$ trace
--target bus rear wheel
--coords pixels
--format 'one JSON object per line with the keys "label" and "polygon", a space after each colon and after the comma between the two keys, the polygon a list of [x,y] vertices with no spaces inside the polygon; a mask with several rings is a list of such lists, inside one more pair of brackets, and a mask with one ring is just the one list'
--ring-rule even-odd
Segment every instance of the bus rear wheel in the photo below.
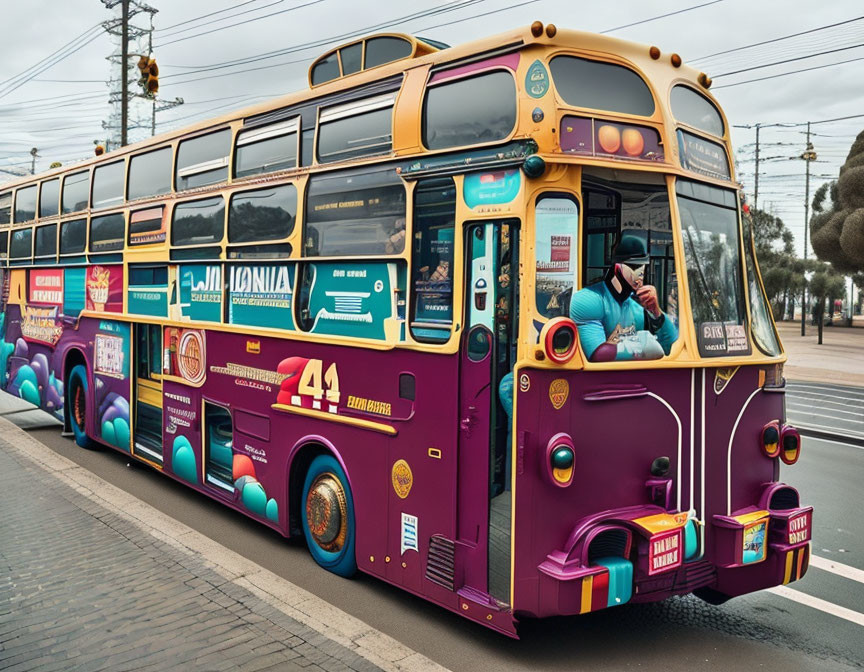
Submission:
{"label": "bus rear wheel", "polygon": [[67,393],[66,405],[69,410],[69,417],[76,444],[81,447],[91,449],[97,446],[86,434],[86,420],[87,402],[89,389],[87,379],[86,368],[82,365],[77,365],[71,370],[66,387]]}
{"label": "bus rear wheel", "polygon": [[302,523],[304,535],[311,555],[320,566],[340,576],[349,577],[355,574],[357,568],[355,554],[355,527],[352,492],[345,473],[338,461],[332,455],[318,455],[310,464],[304,481]]}

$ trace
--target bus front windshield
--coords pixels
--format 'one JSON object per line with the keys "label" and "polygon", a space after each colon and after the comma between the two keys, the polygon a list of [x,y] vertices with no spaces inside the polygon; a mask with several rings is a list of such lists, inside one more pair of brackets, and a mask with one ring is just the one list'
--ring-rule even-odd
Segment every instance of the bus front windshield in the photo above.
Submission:
{"label": "bus front windshield", "polygon": [[695,325],[700,355],[707,357],[749,354],[751,350],[747,332],[736,192],[691,181],[679,179],[676,184],[677,199],[685,253],[691,308]]}

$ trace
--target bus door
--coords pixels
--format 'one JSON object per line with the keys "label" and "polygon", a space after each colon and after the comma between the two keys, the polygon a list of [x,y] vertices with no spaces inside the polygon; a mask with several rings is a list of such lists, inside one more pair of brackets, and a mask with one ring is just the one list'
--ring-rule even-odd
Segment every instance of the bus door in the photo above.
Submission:
{"label": "bus door", "polygon": [[510,476],[511,454],[512,371],[516,356],[518,256],[518,220],[498,220],[467,225],[466,231],[466,320],[460,358],[460,431],[458,505],[458,537],[467,548],[476,545],[467,555],[465,582],[467,586],[480,590],[505,603],[510,602],[510,527],[511,509]]}
{"label": "bus door", "polygon": [[144,459],[161,464],[163,460],[162,413],[162,330],[159,325],[147,324],[135,324],[135,358],[133,448],[135,454]]}

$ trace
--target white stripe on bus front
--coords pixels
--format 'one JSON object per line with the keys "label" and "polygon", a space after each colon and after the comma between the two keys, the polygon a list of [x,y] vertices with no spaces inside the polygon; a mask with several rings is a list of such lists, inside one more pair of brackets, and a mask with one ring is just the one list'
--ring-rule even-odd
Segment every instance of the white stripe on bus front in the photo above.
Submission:
{"label": "white stripe on bus front", "polygon": [[760,392],[762,388],[757,388],[750,395],[740,411],[733,426],[728,445],[727,454],[727,509],[726,516],[731,515],[731,456],[734,439],[737,428],[742,417],[749,404],[756,394]]}
{"label": "white stripe on bus front", "polygon": [[676,505],[679,512],[681,508],[681,488],[682,468],[681,464],[682,452],[682,427],[680,418],[670,404],[663,398],[649,391],[647,395],[661,402],[666,407],[676,420],[678,430],[677,447],[677,498]]}

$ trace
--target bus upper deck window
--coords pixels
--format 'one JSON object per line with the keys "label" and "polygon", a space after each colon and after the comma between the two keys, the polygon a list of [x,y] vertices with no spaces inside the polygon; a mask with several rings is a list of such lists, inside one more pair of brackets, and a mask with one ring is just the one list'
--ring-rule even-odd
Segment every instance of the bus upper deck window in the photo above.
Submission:
{"label": "bus upper deck window", "polygon": [[235,177],[242,177],[262,173],[271,172],[293,168],[297,166],[299,118],[244,131],[237,136],[234,166]]}
{"label": "bus upper deck window", "polygon": [[28,221],[32,220],[36,218],[36,203],[37,187],[34,185],[18,189],[15,195],[14,220],[16,223]]}
{"label": "bus upper deck window", "polygon": [[176,172],[176,190],[183,190],[218,183],[226,180],[228,176],[228,159],[230,152],[231,132],[229,128],[181,142],[178,149]]}
{"label": "bus upper deck window", "polygon": [[89,195],[89,170],[76,173],[64,176],[62,191],[62,205],[61,209],[63,214],[85,210],[87,208]]}
{"label": "bus upper deck window", "polygon": [[441,83],[429,87],[424,98],[422,121],[423,144],[430,150],[487,143],[507,138],[515,127],[517,106],[515,82],[510,72],[498,70],[471,77]]}
{"label": "bus upper deck window", "polygon": [[92,187],[92,208],[105,208],[123,203],[124,197],[125,161],[121,160],[104,165],[97,166],[94,172]]}
{"label": "bus upper deck window", "polygon": [[41,184],[40,195],[39,218],[54,216],[59,214],[59,178],[45,181]]}
{"label": "bus upper deck window", "polygon": [[557,91],[566,104],[578,107],[607,111],[624,113],[647,117],[653,115],[655,108],[654,100],[650,90],[641,77],[631,70],[618,65],[569,56],[556,56],[550,62],[552,77]]}
{"label": "bus upper deck window", "polygon": [[4,194],[0,194],[0,225],[5,225],[11,223],[11,216],[12,194],[8,192]]}
{"label": "bus upper deck window", "polygon": [[130,200],[171,193],[171,181],[170,177],[172,158],[172,147],[166,147],[157,150],[133,156],[130,160],[128,183],[128,199]]}
{"label": "bus upper deck window", "polygon": [[680,122],[719,137],[724,135],[724,125],[722,117],[719,111],[710,100],[688,87],[682,85],[678,85],[672,88],[671,97],[671,105],[672,113],[676,120]]}

